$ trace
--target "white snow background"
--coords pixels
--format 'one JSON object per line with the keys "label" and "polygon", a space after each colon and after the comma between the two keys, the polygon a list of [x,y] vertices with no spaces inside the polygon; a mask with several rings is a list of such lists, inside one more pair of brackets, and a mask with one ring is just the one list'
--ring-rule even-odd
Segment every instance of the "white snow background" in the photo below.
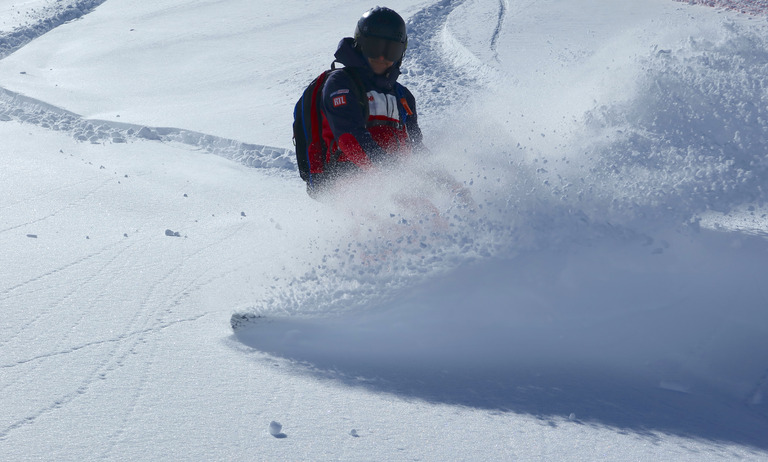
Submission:
{"label": "white snow background", "polygon": [[[414,92],[430,155],[349,183],[344,192],[318,203],[308,197],[295,169],[290,133],[293,105],[307,83],[329,65],[339,38],[351,35],[357,18],[373,4],[356,0],[156,0],[152,2],[88,0],[0,0],[0,460],[768,460],[768,40],[765,2],[722,2],[716,8],[666,0],[433,0],[388,2],[408,20],[410,38],[402,81]],[[228,321],[234,312],[263,317],[233,334]],[[441,179],[449,172],[472,196],[458,196]]]}

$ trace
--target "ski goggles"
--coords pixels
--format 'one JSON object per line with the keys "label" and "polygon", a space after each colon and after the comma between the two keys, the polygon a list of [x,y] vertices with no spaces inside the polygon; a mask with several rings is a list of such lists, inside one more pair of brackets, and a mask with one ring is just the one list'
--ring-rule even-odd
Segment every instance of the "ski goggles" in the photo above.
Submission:
{"label": "ski goggles", "polygon": [[382,38],[376,37],[362,37],[358,39],[358,44],[364,56],[374,59],[383,56],[387,61],[399,62],[403,57],[408,43],[403,43]]}

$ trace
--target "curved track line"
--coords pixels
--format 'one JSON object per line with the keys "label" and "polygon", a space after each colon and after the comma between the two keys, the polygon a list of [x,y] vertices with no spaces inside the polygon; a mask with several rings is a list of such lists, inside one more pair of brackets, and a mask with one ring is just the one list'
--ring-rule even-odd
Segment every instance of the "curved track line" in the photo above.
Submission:
{"label": "curved track line", "polygon": [[73,346],[69,348],[37,355],[27,358],[16,360],[12,363],[0,364],[0,369],[9,369],[30,363],[55,357],[68,355],[90,347],[120,342],[134,337],[143,335],[165,329],[179,323],[196,321],[205,315],[200,315],[186,319],[181,319],[160,323],[159,325],[125,333],[113,338],[92,341]]}
{"label": "curved track line", "polygon": [[[41,417],[57,410],[61,409],[66,405],[74,401],[79,397],[86,394],[93,383],[118,366],[110,366],[108,360],[101,362],[80,384],[74,391],[65,394],[57,398],[49,405],[38,409],[34,412],[0,430],[0,442],[8,437],[10,433],[26,425],[34,424],[35,421]],[[82,346],[80,349],[100,343],[117,343],[116,349],[127,338],[137,337],[140,339],[132,343],[132,347],[136,345],[144,338],[146,333],[153,333],[180,323],[197,321],[205,315],[177,320],[173,322],[166,323],[158,327],[149,328],[142,331],[130,333],[130,335]],[[122,360],[131,353],[132,348],[128,348],[121,358]],[[55,355],[49,355],[45,357],[57,356]],[[63,352],[59,354],[65,354],[68,352]],[[42,359],[43,357],[34,359]]]}
{"label": "curved track line", "polygon": [[457,98],[461,101],[467,98],[464,92],[459,92],[456,88],[460,81],[465,80],[474,81],[473,77],[462,70],[453,67],[442,51],[440,35],[448,20],[448,15],[467,0],[442,0],[419,11],[408,20],[408,49],[403,67],[403,82],[416,93],[420,96],[422,107],[426,106],[434,112],[439,113],[439,109],[455,103]]}
{"label": "curved track line", "polygon": [[60,4],[55,7],[49,7],[44,9],[43,18],[32,25],[16,28],[11,32],[0,33],[0,59],[4,58],[31,42],[33,40],[68,22],[78,19],[92,11],[107,0],[78,0],[69,2],[69,5],[64,7]]}
{"label": "curved track line", "polygon": [[[41,222],[54,217],[58,215],[62,212],[73,207],[80,202],[84,201],[93,195],[102,188],[114,181],[114,180],[110,178],[103,181],[97,186],[89,191],[84,195],[76,200],[68,203],[54,210],[46,215],[27,222],[25,222],[2,229],[0,229],[0,234],[20,228],[29,226],[33,224]],[[74,186],[86,183],[91,181],[85,181],[72,185]],[[24,199],[29,201],[30,198]]]}
{"label": "curved track line", "polygon": [[[79,380],[69,392],[56,396],[50,396],[50,402],[37,408],[0,430],[0,441],[21,427],[34,424],[39,418],[62,409],[88,392],[93,384],[106,377],[112,372],[125,366],[128,360],[141,362],[140,372],[131,383],[128,400],[122,408],[124,413],[120,427],[113,430],[108,439],[109,445],[102,450],[105,458],[113,453],[115,444],[130,426],[131,420],[151,376],[150,369],[160,351],[157,343],[149,338],[165,329],[180,323],[194,322],[209,314],[204,312],[179,318],[173,308],[184,304],[195,290],[206,284],[207,269],[200,274],[184,278],[181,273],[191,259],[202,259],[225,241],[242,231],[244,224],[233,229],[229,235],[195,249],[164,270],[144,291],[132,316],[121,323],[122,329],[114,337],[76,344],[0,365],[0,369],[9,369],[32,363],[34,368],[38,368],[48,359],[67,356],[86,349],[107,346],[91,369],[83,373]],[[140,265],[142,259],[138,257],[142,249],[133,249],[128,257],[120,260],[122,265]],[[95,307],[103,303],[97,298],[91,301],[84,314],[95,313]],[[114,257],[96,273],[99,274],[109,273],[107,266],[118,263]],[[140,357],[134,355],[140,346],[146,350]],[[121,254],[136,245],[121,249]],[[89,280],[85,285],[93,285],[95,281]],[[195,264],[194,268],[205,268]],[[56,345],[62,345],[63,338]],[[106,285],[102,291],[108,291]]]}
{"label": "curved track line", "polygon": [[[144,139],[166,142],[179,142],[240,163],[248,167],[296,170],[295,153],[289,149],[247,143],[183,129],[170,127],[152,127],[106,121],[85,119],[79,115],[58,107],[19,94],[0,87],[0,122],[15,120],[69,133],[77,140],[100,144],[109,142],[120,143],[131,140]],[[17,28],[10,32],[0,32],[0,60],[11,54],[37,38],[63,24],[78,19],[94,10],[107,0],[70,0],[64,4],[58,1],[56,6],[45,8],[41,19],[33,25]]]}
{"label": "curved track line", "polygon": [[493,53],[494,59],[499,62],[498,52],[497,48],[498,44],[498,40],[500,36],[504,23],[509,5],[508,0],[499,0],[499,12],[498,17],[497,24],[493,33],[491,40],[490,46]]}
{"label": "curved track line", "polygon": [[77,140],[94,144],[117,143],[140,140],[181,143],[203,151],[229,159],[254,168],[272,168],[292,171],[296,169],[294,152],[288,149],[252,144],[184,129],[169,127],[154,127],[107,121],[86,119],[77,114],[41,101],[16,93],[0,87],[0,121],[9,121],[13,120],[67,133]]}
{"label": "curved track line", "polygon": [[[403,68],[403,82],[416,93],[423,113],[443,114],[447,107],[461,107],[471,100],[474,94],[482,90],[487,84],[489,75],[495,71],[481,61],[452,35],[449,25],[450,15],[458,8],[464,4],[467,0],[442,0],[421,10],[408,20],[409,46]],[[508,9],[508,0],[499,0],[500,7],[491,46],[496,47],[495,41],[500,36]]]}

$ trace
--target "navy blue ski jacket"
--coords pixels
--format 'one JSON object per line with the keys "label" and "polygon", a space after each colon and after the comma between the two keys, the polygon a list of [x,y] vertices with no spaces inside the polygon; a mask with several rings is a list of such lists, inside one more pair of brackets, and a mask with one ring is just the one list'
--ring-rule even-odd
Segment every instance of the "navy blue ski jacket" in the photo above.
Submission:
{"label": "navy blue ski jacket", "polygon": [[[335,54],[336,61],[357,75],[357,83],[346,72],[339,69],[329,75],[323,87],[322,94],[323,109],[332,139],[326,139],[327,146],[331,146],[331,152],[337,151],[339,170],[343,171],[349,168],[367,169],[374,163],[399,155],[407,155],[422,148],[422,134],[418,124],[415,100],[411,92],[396,81],[400,74],[399,63],[394,64],[383,76],[375,74],[364,56],[356,49],[352,38],[343,38]],[[364,106],[359,103],[355,87],[363,85],[363,93],[368,100],[368,115],[366,119]]]}

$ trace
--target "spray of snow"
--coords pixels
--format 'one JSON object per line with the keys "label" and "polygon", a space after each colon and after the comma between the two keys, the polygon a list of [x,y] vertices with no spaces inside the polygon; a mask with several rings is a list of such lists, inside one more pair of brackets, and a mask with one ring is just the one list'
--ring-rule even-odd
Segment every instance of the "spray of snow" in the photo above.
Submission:
{"label": "spray of snow", "polygon": [[[615,82],[616,89],[589,86],[592,77],[576,72],[554,78],[585,78],[584,93],[599,91],[604,100],[580,112],[579,103],[550,123],[516,118],[505,106],[506,82],[497,71],[491,97],[463,108],[460,132],[447,118],[429,157],[410,161],[374,176],[352,180],[322,202],[337,227],[317,233],[322,263],[250,309],[261,316],[290,315],[297,319],[270,323],[238,338],[256,348],[356,375],[386,363],[410,371],[429,364],[436,368],[462,364],[488,380],[478,369],[493,371],[493,378],[513,382],[522,367],[552,375],[557,368],[598,368],[631,375],[641,371],[661,390],[715,390],[744,402],[757,393],[763,368],[738,368],[713,358],[753,356],[758,364],[768,361],[759,346],[766,333],[760,307],[768,295],[759,278],[768,268],[764,240],[711,233],[701,227],[702,216],[746,207],[758,211],[765,203],[768,110],[766,37],[734,23],[727,23],[708,39],[683,39],[671,47],[648,46],[623,63],[619,72],[633,78]],[[527,115],[525,104],[559,108],[562,95],[556,87],[548,99],[522,100],[520,111]],[[720,342],[742,327],[740,319],[753,319],[738,344]],[[444,98],[426,98],[426,112],[441,110]],[[739,306],[723,311],[732,293],[739,293]],[[486,390],[489,396],[508,396],[504,390]],[[580,95],[570,95],[576,102],[587,100]]]}

